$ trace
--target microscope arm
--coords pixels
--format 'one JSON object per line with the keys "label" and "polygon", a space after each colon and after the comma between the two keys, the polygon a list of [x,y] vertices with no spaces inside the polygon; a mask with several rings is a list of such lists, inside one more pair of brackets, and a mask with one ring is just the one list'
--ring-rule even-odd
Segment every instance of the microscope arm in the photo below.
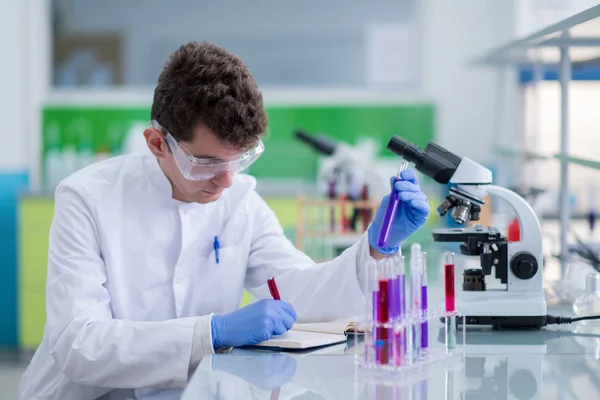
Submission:
{"label": "microscope arm", "polygon": [[523,198],[516,193],[506,188],[494,185],[490,185],[486,189],[488,193],[495,195],[507,201],[512,207],[516,214],[519,221],[520,233],[520,241],[532,254],[541,256],[542,252],[542,233],[540,223],[535,212],[529,203]]}

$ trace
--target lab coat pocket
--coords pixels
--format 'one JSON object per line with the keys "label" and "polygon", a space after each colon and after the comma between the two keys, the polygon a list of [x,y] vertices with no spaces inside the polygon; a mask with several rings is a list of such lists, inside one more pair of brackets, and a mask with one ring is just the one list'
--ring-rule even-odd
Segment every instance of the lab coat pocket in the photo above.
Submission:
{"label": "lab coat pocket", "polygon": [[219,249],[217,258],[217,253],[214,249],[196,270],[195,279],[194,278],[195,289],[196,308],[200,315],[205,315],[211,313],[227,313],[236,309],[241,300],[246,270],[247,256],[243,254],[243,246],[234,245],[225,247]]}

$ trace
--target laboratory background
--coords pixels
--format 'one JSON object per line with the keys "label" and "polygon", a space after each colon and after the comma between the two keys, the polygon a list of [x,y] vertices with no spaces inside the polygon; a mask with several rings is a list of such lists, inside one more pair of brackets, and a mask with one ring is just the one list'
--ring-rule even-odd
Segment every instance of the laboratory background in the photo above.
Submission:
{"label": "laboratory background", "polygon": [[[534,252],[539,293],[550,314],[569,317],[600,313],[600,235],[596,222],[600,201],[600,2],[585,0],[381,0],[227,1],[181,0],[0,0],[0,118],[2,122],[0,154],[0,375],[1,399],[16,399],[19,379],[42,338],[45,319],[45,292],[49,229],[54,213],[54,189],[63,178],[93,163],[128,153],[148,151],[142,133],[148,125],[154,85],[167,56],[185,42],[208,39],[244,59],[263,92],[269,122],[262,157],[245,172],[257,178],[257,190],[276,214],[288,239],[316,261],[330,260],[360,239],[404,158],[387,147],[394,136],[425,151],[430,141],[472,164],[469,173],[480,167],[491,171],[493,184],[517,194],[520,200],[485,192],[478,221],[457,222],[456,211],[438,215],[438,207],[450,193],[453,182],[440,182],[410,160],[432,209],[427,224],[401,246],[407,262],[414,243],[427,253],[427,275],[431,296],[444,296],[444,253],[455,253],[457,294],[464,287],[462,269],[479,268],[484,256],[469,257],[459,248],[464,242],[433,235],[435,229],[493,227],[512,245]],[[600,399],[600,323],[582,322],[519,332],[465,330],[461,366],[453,371],[455,399]],[[309,366],[306,356],[298,360],[295,381]],[[314,387],[310,398],[333,398]],[[511,297],[512,305],[498,312],[502,319],[518,301]],[[486,277],[488,286],[501,285],[493,274]],[[355,390],[350,398],[404,398],[408,397],[360,397]],[[517,212],[531,207],[533,218]],[[449,390],[443,374],[433,374]],[[245,292],[242,305],[254,300]]]}

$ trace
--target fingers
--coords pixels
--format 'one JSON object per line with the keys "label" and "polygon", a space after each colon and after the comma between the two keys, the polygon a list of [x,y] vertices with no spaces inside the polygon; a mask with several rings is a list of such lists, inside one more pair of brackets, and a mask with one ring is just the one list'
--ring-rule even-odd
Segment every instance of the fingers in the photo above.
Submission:
{"label": "fingers", "polygon": [[413,183],[417,183],[417,178],[416,174],[413,170],[409,169],[408,169],[401,171],[401,172],[400,176],[402,180],[407,181],[409,181]]}
{"label": "fingers", "polygon": [[400,180],[395,183],[395,189],[399,192],[418,192],[421,190],[420,189],[419,185],[410,181],[409,181]]}
{"label": "fingers", "polygon": [[430,207],[427,198],[425,194],[421,192],[399,192],[398,196],[402,202],[406,203],[410,206],[417,209],[428,212]]}
{"label": "fingers", "polygon": [[290,304],[283,302],[281,303],[284,303],[282,307],[278,310],[279,314],[279,316],[283,324],[286,329],[286,331],[292,328],[292,327],[296,320],[296,315],[294,310]]}
{"label": "fingers", "polygon": [[274,320],[273,333],[275,335],[282,335],[289,330],[284,324],[282,319],[280,318],[276,318],[275,322]]}
{"label": "fingers", "polygon": [[273,333],[276,335],[280,335],[286,332],[291,329],[296,320],[296,313],[292,305],[286,302],[282,301],[277,301],[279,307],[277,310],[277,316],[275,317]]}
{"label": "fingers", "polygon": [[291,304],[284,301],[281,301],[282,309],[292,317],[294,321],[297,319],[297,315],[292,305]]}
{"label": "fingers", "polygon": [[291,316],[285,312],[283,312],[281,318],[283,324],[286,330],[286,331],[290,329],[291,329],[295,322],[295,319]]}
{"label": "fingers", "polygon": [[398,196],[402,202],[410,203],[416,200],[421,200],[425,198],[426,200],[426,196],[421,192],[407,192],[403,191],[398,193]]}

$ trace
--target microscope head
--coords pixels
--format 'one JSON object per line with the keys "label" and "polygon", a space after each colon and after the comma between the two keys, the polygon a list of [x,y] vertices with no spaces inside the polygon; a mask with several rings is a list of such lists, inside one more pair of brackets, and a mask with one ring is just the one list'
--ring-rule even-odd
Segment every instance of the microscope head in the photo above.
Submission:
{"label": "microscope head", "polygon": [[386,147],[396,154],[413,163],[418,171],[440,183],[452,185],[447,196],[437,209],[438,215],[443,216],[452,210],[452,215],[456,223],[462,224],[468,220],[477,221],[484,202],[483,198],[487,195],[486,189],[492,182],[492,174],[490,170],[466,157],[460,157],[430,141],[424,150],[400,137],[393,136]]}

